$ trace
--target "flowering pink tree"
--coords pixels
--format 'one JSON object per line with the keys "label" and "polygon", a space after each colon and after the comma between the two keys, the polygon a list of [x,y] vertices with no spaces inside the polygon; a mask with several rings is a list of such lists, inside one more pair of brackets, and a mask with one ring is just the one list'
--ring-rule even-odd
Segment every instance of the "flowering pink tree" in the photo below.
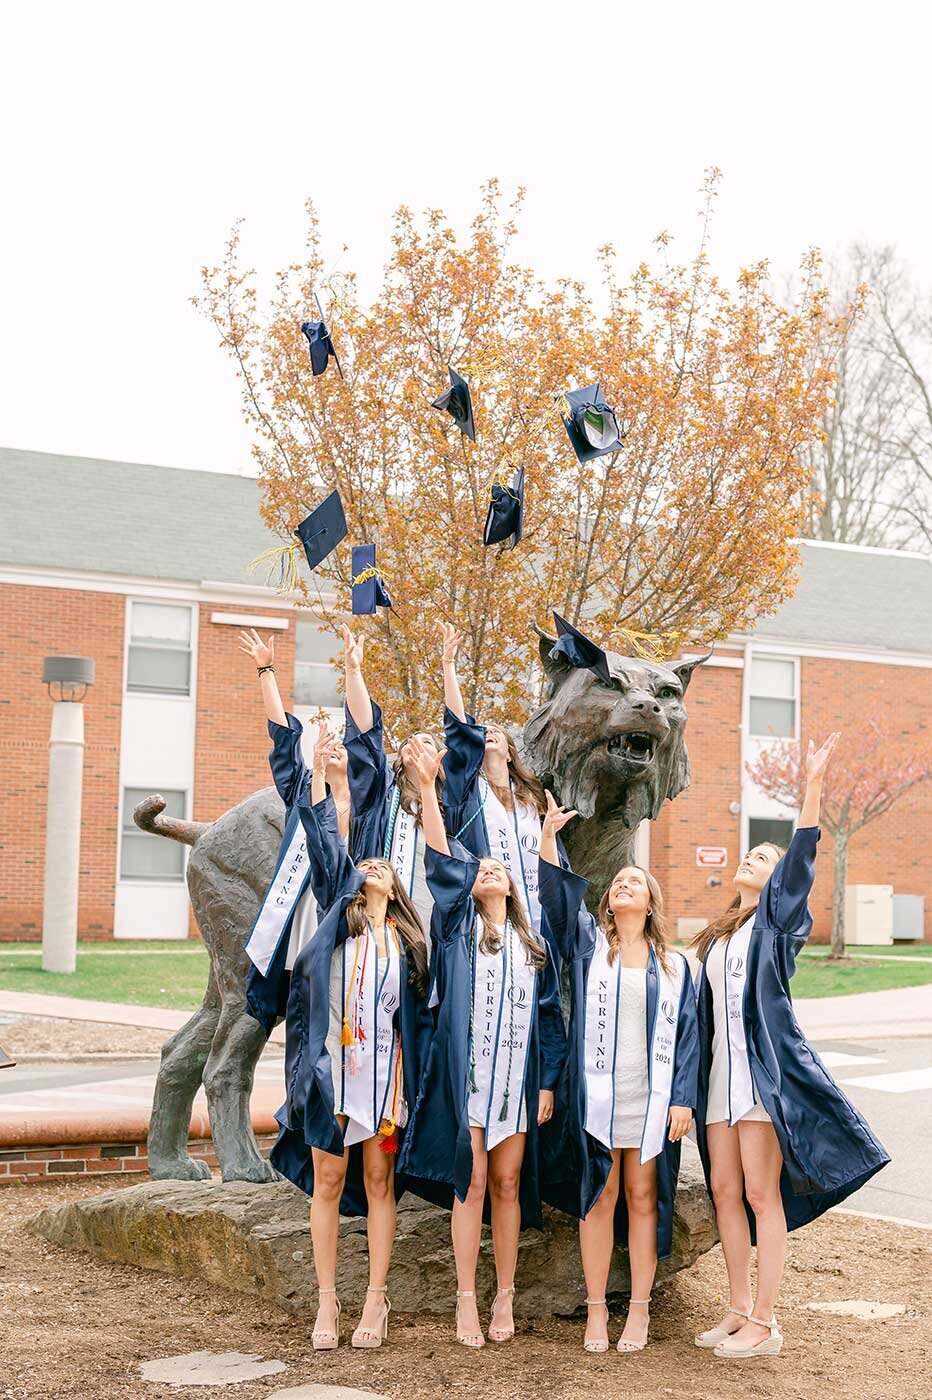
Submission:
{"label": "flowering pink tree", "polygon": [[[883,816],[901,797],[918,784],[932,778],[932,752],[924,746],[913,749],[884,732],[879,720],[870,720],[856,739],[840,746],[826,777],[822,800],[821,823],[834,840],[834,875],[832,905],[831,957],[845,956],[845,893],[849,844],[852,836],[863,827]],[[754,782],[766,795],[788,808],[799,810],[805,778],[804,747],[792,741],[781,741],[763,751],[746,769]]]}

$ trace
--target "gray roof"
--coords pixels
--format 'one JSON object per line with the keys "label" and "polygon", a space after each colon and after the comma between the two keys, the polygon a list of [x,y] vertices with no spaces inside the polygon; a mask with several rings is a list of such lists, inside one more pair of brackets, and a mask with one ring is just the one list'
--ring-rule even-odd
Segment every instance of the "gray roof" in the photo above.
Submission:
{"label": "gray roof", "polygon": [[254,478],[217,473],[58,455],[0,447],[0,563],[90,572],[125,574],[152,579],[262,585],[263,574],[249,575],[246,565],[264,550],[282,542],[268,531],[259,517],[260,489]]}
{"label": "gray roof", "polygon": [[[245,566],[263,550],[281,542],[266,529],[259,516],[260,489],[255,478],[0,448],[0,563],[184,581],[261,585],[262,575],[249,575]],[[932,655],[932,559],[912,554],[802,542],[800,582],[795,596],[772,617],[762,619],[753,636],[758,639]]]}
{"label": "gray roof", "polygon": [[795,594],[774,616],[762,619],[753,632],[755,639],[859,648],[864,650],[915,653],[932,657],[932,558],[911,553],[801,541],[800,580]]}

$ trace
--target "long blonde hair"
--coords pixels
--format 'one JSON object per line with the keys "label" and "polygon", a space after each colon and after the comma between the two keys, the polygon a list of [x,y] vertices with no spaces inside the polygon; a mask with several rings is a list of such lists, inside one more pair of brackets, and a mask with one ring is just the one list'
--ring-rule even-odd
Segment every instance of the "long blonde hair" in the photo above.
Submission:
{"label": "long blonde hair", "polygon": [[[728,939],[756,913],[757,905],[741,907],[741,896],[737,893],[726,910],[691,939],[690,946],[695,949],[699,961],[704,960],[712,946],[720,939]],[[779,861],[785,853],[785,849],[773,842],[765,841],[758,844],[769,847],[777,852]]]}
{"label": "long blonde hair", "polygon": [[[415,907],[400,881],[397,873],[388,861],[379,861],[392,871],[392,890],[386,907],[386,921],[392,920],[406,952],[409,970],[409,982],[421,996],[425,996],[428,985],[428,948],[420,918]],[[364,889],[360,889],[346,908],[346,920],[349,937],[357,937],[367,929],[369,921]]]}
{"label": "long blonde hair", "polygon": [[[649,871],[642,867],[629,864],[620,869],[630,868],[639,870],[644,876],[650,895],[650,908],[645,917],[644,933],[664,971],[669,971],[666,918],[664,914],[662,893],[658,881]],[[604,933],[609,947],[609,966],[613,964],[618,954],[619,946],[618,933],[609,903],[610,893],[615,876],[608,885],[599,903],[596,917],[597,923]]]}

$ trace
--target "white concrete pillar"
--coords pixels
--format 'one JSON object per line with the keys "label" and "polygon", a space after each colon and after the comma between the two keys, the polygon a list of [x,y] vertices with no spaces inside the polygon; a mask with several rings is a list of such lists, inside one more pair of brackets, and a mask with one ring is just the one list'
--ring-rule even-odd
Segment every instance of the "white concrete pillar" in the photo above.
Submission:
{"label": "white concrete pillar", "polygon": [[43,919],[43,969],[50,972],[73,973],[76,967],[76,951],[84,749],[84,706],[79,701],[54,701],[50,741]]}

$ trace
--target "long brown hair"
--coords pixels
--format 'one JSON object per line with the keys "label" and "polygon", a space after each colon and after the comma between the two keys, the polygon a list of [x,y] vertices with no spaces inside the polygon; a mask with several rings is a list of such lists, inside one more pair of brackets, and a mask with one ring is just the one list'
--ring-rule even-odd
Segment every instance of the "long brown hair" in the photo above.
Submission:
{"label": "long brown hair", "polygon": [[[631,868],[639,870],[644,876],[650,894],[650,908],[645,917],[645,936],[665,972],[669,970],[667,951],[667,928],[661,889],[657,880],[646,868],[629,864],[619,869]],[[618,954],[619,946],[618,933],[609,903],[611,888],[618,871],[606,888],[599,903],[597,913],[597,923],[604,933],[609,947],[609,966],[613,964]]]}
{"label": "long brown hair", "polygon": [[[526,909],[510,872],[505,871],[510,886],[505,901],[506,919],[516,931],[519,941],[526,952],[529,964],[538,971],[546,964],[546,951],[532,931]],[[473,895],[476,910],[482,925],[479,947],[483,953],[495,953],[502,949],[502,933],[487,917],[481,900]]]}
{"label": "long brown hair", "polygon": [[[386,907],[386,920],[393,920],[407,957],[409,982],[421,997],[426,994],[428,985],[428,949],[421,921],[416,909],[400,881],[397,873],[388,862],[380,860],[380,864],[386,865],[392,871],[392,890]],[[364,889],[361,889],[347,906],[346,919],[349,936],[356,937],[365,932],[369,922]]]}
{"label": "long brown hair", "polygon": [[[756,913],[757,905],[741,907],[741,897],[739,892],[733,899],[724,912],[711,922],[691,940],[690,946],[696,950],[697,958],[701,961],[705,958],[714,943],[720,939],[728,939],[749,919]],[[773,842],[765,841],[757,844],[769,847],[777,852],[779,861],[786,850]]]}
{"label": "long brown hair", "polygon": [[512,805],[512,797],[534,807],[542,818],[547,812],[546,796],[544,788],[537,775],[523,762],[513,736],[500,726],[495,726],[500,728],[505,737],[508,751],[507,766],[510,779],[510,788],[502,788],[491,781],[486,773],[486,779],[501,803],[510,811]]}
{"label": "long brown hair", "polygon": [[[418,824],[420,824],[420,789],[416,782],[411,779],[406,770],[400,749],[393,763],[392,770],[395,783],[400,791],[400,807],[410,815],[414,815]],[[441,763],[436,776],[435,785],[438,802],[443,813],[442,795],[445,778],[444,770]],[[438,752],[444,747],[434,739]]]}

